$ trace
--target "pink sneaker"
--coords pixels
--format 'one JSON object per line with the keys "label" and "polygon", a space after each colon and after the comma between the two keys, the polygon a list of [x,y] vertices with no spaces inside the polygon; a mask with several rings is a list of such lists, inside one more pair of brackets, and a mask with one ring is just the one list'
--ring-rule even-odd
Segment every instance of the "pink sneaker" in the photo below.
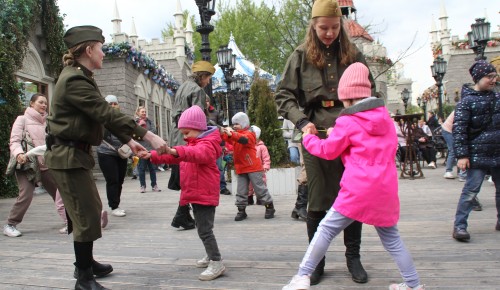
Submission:
{"label": "pink sneaker", "polygon": [[161,192],[161,188],[160,190],[157,185],[155,185],[152,190],[154,191],[152,192]]}
{"label": "pink sneaker", "polygon": [[102,211],[101,216],[101,228],[103,228],[103,229],[107,226],[108,222],[108,218],[107,211]]}
{"label": "pink sneaker", "polygon": [[142,186],[140,188],[140,193],[145,193],[145,188],[146,187]]}

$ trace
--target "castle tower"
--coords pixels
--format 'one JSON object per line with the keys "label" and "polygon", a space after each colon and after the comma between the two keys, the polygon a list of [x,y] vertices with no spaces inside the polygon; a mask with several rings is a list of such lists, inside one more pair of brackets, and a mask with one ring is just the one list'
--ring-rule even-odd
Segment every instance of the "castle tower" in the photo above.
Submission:
{"label": "castle tower", "polygon": [[356,12],[357,10],[354,5],[353,0],[339,0],[339,5],[341,9],[342,13],[343,16],[349,19],[356,19]]}
{"label": "castle tower", "polygon": [[188,16],[188,22],[187,20],[185,31],[186,39],[186,43],[191,46],[193,43],[193,35],[194,31],[190,20]]}
{"label": "castle tower", "polygon": [[184,29],[183,24],[184,19],[180,2],[180,0],[177,0],[177,7],[176,11],[174,15],[175,21],[174,33],[173,37],[174,41],[174,44],[176,48],[176,52],[175,57],[180,64],[184,62],[186,58],[185,49],[186,37]]}
{"label": "castle tower", "polygon": [[119,14],[116,0],[115,1],[114,11],[113,14],[113,19],[110,21],[113,23],[113,27],[112,42],[115,43],[128,42],[128,35],[124,33],[121,32],[121,24],[122,20],[120,18]]}
{"label": "castle tower", "polygon": [[451,31],[452,30],[448,29],[448,24],[447,20],[448,18],[444,3],[444,0],[441,0],[441,9],[439,18],[440,20],[440,24],[441,28],[439,32],[441,45],[442,45],[442,54],[446,55],[450,55],[451,43]]}
{"label": "castle tower", "polygon": [[431,49],[433,49],[438,45],[439,45],[438,35],[438,31],[436,27],[436,24],[434,19],[434,15],[432,15],[431,24],[431,32],[430,30],[431,38]]}
{"label": "castle tower", "polygon": [[138,37],[136,29],[135,22],[134,18],[132,16],[132,22],[130,36],[129,35],[130,42],[132,46],[137,46]]}

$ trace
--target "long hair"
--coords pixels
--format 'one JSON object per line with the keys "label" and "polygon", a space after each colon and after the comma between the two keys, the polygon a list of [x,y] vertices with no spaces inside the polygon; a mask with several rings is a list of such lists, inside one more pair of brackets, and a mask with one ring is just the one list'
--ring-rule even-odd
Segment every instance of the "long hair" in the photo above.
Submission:
{"label": "long hair", "polygon": [[201,79],[206,76],[213,75],[210,72],[200,71],[196,72],[193,72],[190,76],[190,78],[197,84],[201,87]]}
{"label": "long hair", "polygon": [[72,47],[64,54],[63,59],[63,65],[66,66],[72,66],[74,65],[76,60],[77,60],[84,54],[87,47],[91,47],[91,48],[99,42],[97,41],[87,41],[76,45]]}
{"label": "long hair", "polygon": [[[314,29],[314,25],[316,24],[316,17],[310,20],[308,28],[305,39],[306,49],[306,56],[308,61],[319,69],[323,69],[325,65],[325,58],[324,53],[321,47],[321,42],[316,33]],[[351,42],[347,32],[344,27],[344,22],[341,17],[341,25],[339,34],[337,38],[333,44],[337,50],[336,52],[341,64],[347,66],[355,61],[356,53],[354,46]]]}

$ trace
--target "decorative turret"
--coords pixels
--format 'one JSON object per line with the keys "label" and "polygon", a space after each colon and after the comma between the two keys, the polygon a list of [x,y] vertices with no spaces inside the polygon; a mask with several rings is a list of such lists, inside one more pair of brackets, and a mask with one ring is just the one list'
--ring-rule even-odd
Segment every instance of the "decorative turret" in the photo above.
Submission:
{"label": "decorative turret", "polygon": [[341,9],[343,16],[350,19],[356,19],[356,14],[355,14],[357,10],[354,5],[353,0],[339,0],[339,5]]}
{"label": "decorative turret", "polygon": [[188,45],[192,45],[193,43],[193,33],[194,33],[191,22],[189,17],[188,16],[188,20],[186,24],[185,32],[186,38],[186,42]]}
{"label": "decorative turret", "polygon": [[174,15],[175,21],[174,33],[173,34],[174,43],[176,50],[175,56],[179,63],[180,64],[184,62],[186,58],[185,48],[186,38],[184,29],[183,24],[184,19],[180,2],[180,0],[177,0],[177,7],[176,11]]}
{"label": "decorative turret", "polygon": [[439,31],[441,41],[442,49],[442,54],[447,55],[450,53],[451,43],[451,39],[450,29],[448,29],[447,20],[448,18],[443,0],[441,0],[441,8],[440,15],[439,19],[440,19],[441,28],[440,33]]}
{"label": "decorative turret", "polygon": [[122,20],[120,18],[119,14],[116,0],[115,1],[114,11],[113,14],[113,18],[111,21],[113,24],[113,34],[120,34],[121,32],[121,24]]}
{"label": "decorative turret", "polygon": [[134,18],[132,16],[132,24],[131,28],[130,37],[129,35],[130,42],[133,46],[137,46],[138,35],[137,34]]}
{"label": "decorative turret", "polygon": [[434,20],[434,16],[432,13],[431,24],[431,29],[430,33],[431,35],[431,49],[433,49],[437,46],[439,45],[438,35],[438,31],[436,27],[435,18]]}

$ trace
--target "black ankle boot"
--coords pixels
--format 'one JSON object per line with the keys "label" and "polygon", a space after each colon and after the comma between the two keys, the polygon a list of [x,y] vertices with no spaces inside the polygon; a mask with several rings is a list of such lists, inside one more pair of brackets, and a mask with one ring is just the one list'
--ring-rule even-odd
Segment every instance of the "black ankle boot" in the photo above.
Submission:
{"label": "black ankle boot", "polygon": [[264,206],[266,207],[265,214],[265,219],[269,219],[274,218],[274,216],[275,210],[272,201],[271,203]]}
{"label": "black ankle boot", "polygon": [[181,227],[186,230],[194,229],[195,228],[195,224],[194,219],[191,217],[190,212],[189,205],[181,206],[179,205],[176,213],[172,221],[171,226],[177,228]]}
{"label": "black ankle boot", "polygon": [[109,289],[104,287],[95,280],[93,272],[91,267],[90,267],[86,269],[78,269],[77,281],[76,282],[75,286],[75,290],[104,290]]}
{"label": "black ankle boot", "polygon": [[324,273],[325,262],[325,258],[323,256],[323,258],[317,266],[312,274],[311,273],[310,280],[310,285],[315,285],[319,284]]}
{"label": "black ankle boot", "polygon": [[352,280],[357,283],[366,283],[368,280],[367,272],[364,269],[360,261],[360,258],[347,258],[346,261],[348,269],[352,276]]}
{"label": "black ankle boot", "polygon": [[238,207],[238,211],[237,215],[236,215],[234,220],[237,221],[241,221],[247,218],[247,215],[245,209],[247,208],[243,207]]}
{"label": "black ankle boot", "polygon": [[[102,264],[94,260],[93,259],[92,266],[92,271],[95,277],[103,277],[109,274],[113,271],[113,267],[109,264]],[[77,279],[78,277],[78,269],[75,264],[74,278]]]}
{"label": "black ankle boot", "polygon": [[253,196],[248,196],[248,205],[254,205],[254,200]]}

